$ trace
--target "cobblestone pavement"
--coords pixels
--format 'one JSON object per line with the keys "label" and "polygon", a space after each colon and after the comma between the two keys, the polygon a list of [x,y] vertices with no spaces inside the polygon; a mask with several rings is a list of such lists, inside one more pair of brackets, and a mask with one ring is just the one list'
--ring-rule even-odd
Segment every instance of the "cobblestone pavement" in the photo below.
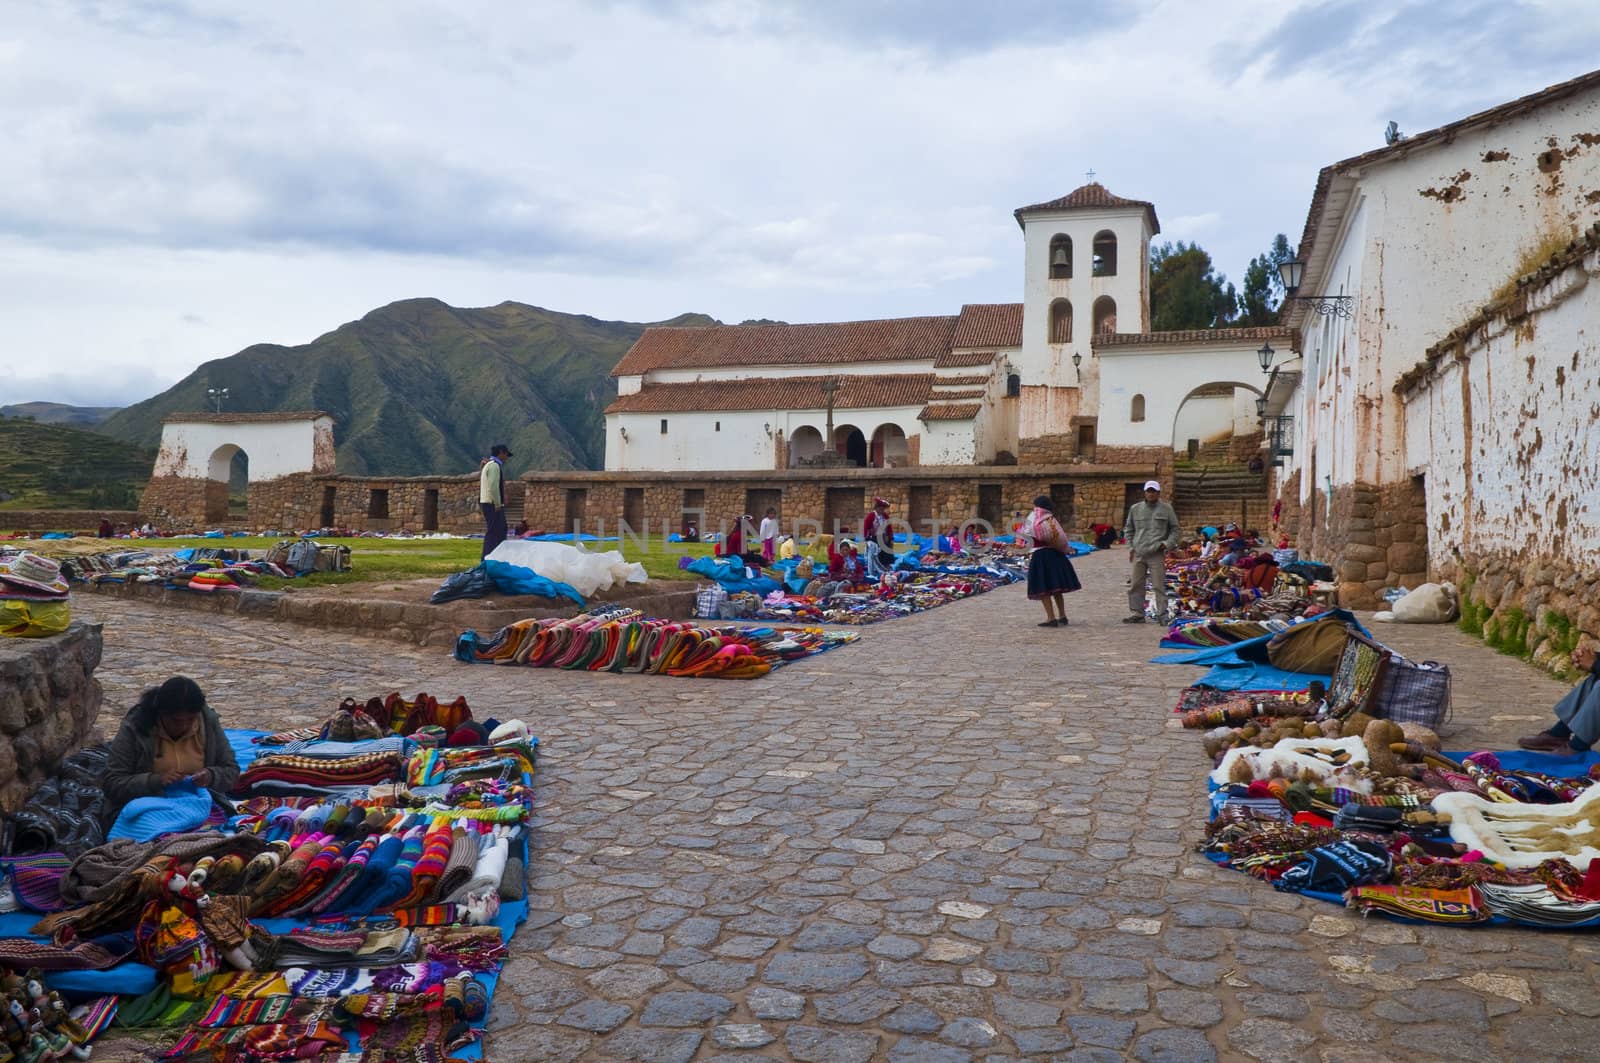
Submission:
{"label": "cobblestone pavement", "polygon": [[[1170,708],[1196,669],[1150,666],[1158,629],[1119,625],[1126,565],[1112,552],[1080,561],[1086,592],[1070,596],[1071,628],[1038,629],[1039,610],[1016,587],[865,631],[862,642],[750,682],[570,674],[458,665],[436,650],[80,595],[77,610],[106,623],[107,728],[140,687],[180,670],[198,678],[232,724],[273,728],[317,720],[347,694],[464,692],[477,714],[528,718],[542,739],[531,919],[518,934],[492,1011],[491,1060],[731,1060],[765,1056],[809,1061],[1013,1059],[1186,1061],[1225,1058],[1337,1061],[1600,1058],[1600,1010],[1592,938],[1568,934],[1436,928],[1357,918],[1214,867],[1192,851],[1202,828],[1204,763],[1197,736],[1177,729]],[[1412,656],[1448,661],[1457,675],[1457,745],[1497,745],[1541,720],[1564,687],[1450,629],[1384,628],[1379,635]]]}

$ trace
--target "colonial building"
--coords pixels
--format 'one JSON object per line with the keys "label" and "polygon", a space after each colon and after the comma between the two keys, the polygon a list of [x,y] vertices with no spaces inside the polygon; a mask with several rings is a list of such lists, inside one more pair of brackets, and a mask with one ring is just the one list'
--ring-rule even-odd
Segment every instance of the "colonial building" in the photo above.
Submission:
{"label": "colonial building", "polygon": [[[1596,222],[1600,220],[1600,70],[1327,167],[1318,176],[1298,254],[1302,275],[1286,320],[1299,331],[1299,357],[1281,364],[1267,395],[1283,463],[1277,489],[1306,553],[1337,564],[1345,604],[1370,607],[1383,587],[1493,571],[1497,585],[1490,608],[1498,607],[1508,572],[1514,593],[1504,604],[1532,625],[1511,640],[1539,639],[1552,603],[1600,574],[1600,438],[1596,437],[1600,291],[1596,284]],[[1600,616],[1589,599],[1581,628],[1600,635]]]}
{"label": "colonial building", "polygon": [[613,371],[619,396],[607,409],[606,471],[686,473],[846,466],[889,469],[1129,461],[1163,467],[1192,439],[1201,442],[1255,431],[1254,401],[1262,380],[1254,351],[1271,338],[1287,351],[1287,329],[1243,329],[1149,334],[1149,244],[1160,228],[1153,204],[1116,195],[1092,182],[1064,197],[1020,208],[1013,213],[1022,233],[1022,303],[970,304],[947,316],[845,322],[648,329]]}

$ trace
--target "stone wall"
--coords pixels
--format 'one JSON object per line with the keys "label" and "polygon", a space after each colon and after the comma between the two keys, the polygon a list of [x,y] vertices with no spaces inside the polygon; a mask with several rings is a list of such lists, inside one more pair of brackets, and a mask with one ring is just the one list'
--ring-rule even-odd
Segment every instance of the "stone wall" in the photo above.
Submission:
{"label": "stone wall", "polygon": [[103,688],[92,675],[102,656],[102,626],[73,623],[64,634],[40,639],[0,638],[0,809],[12,813],[22,806],[35,787],[53,773],[63,758],[82,747],[93,729],[100,710]]}
{"label": "stone wall", "polygon": [[1274,471],[1274,481],[1278,483],[1274,495],[1274,500],[1282,503],[1278,525],[1293,541],[1297,541],[1300,533],[1302,511],[1299,490],[1301,472],[1297,469],[1287,477],[1279,481],[1280,474]]}
{"label": "stone wall", "polygon": [[139,511],[113,510],[0,510],[0,532],[17,531],[77,531],[92,535],[97,533],[100,521],[106,519],[123,526],[143,523],[144,519]]}
{"label": "stone wall", "polygon": [[1078,457],[1077,437],[1075,433],[1062,433],[1037,436],[1019,439],[1017,456],[1019,465],[1046,465],[1070,463]]}
{"label": "stone wall", "polygon": [[1456,582],[1462,603],[1461,628],[1505,653],[1526,658],[1560,677],[1576,678],[1568,655],[1577,645],[1600,643],[1600,567],[1578,568],[1559,558],[1468,553],[1437,565],[1436,577]]}
{"label": "stone wall", "polygon": [[1231,437],[1228,444],[1228,455],[1229,461],[1242,464],[1247,463],[1254,456],[1260,452],[1265,445],[1265,436],[1263,432],[1257,431],[1246,434],[1236,434]]}
{"label": "stone wall", "polygon": [[1335,487],[1331,499],[1322,489],[1311,492],[1315,518],[1307,522],[1298,539],[1301,556],[1333,565],[1339,586],[1339,602],[1347,608],[1378,609],[1380,591],[1390,587],[1414,587],[1428,580],[1426,541],[1426,501],[1420,485],[1412,481],[1377,486],[1366,482]]}
{"label": "stone wall", "polygon": [[929,518],[945,527],[975,516],[1004,526],[1028,513],[1037,494],[1071,499],[1070,528],[1082,536],[1093,523],[1121,524],[1127,483],[1140,484],[1151,475],[1154,465],[1124,467],[1080,463],[1054,466],[981,466],[904,469],[786,470],[769,474],[731,473],[538,473],[525,475],[524,517],[534,530],[570,532],[575,521],[585,532],[614,534],[625,518],[632,531],[660,535],[664,527],[676,532],[690,518],[704,534],[731,527],[740,514],[749,513],[758,520],[768,503],[774,506],[787,533],[800,522],[827,531],[859,532],[861,518],[875,496],[889,500],[893,517],[913,523],[913,531],[927,532]]}
{"label": "stone wall", "polygon": [[[475,630],[487,636],[505,625],[531,618],[574,617],[582,608],[565,599],[552,602],[523,598],[520,605],[502,597],[439,604],[365,597],[336,590],[325,593],[251,590],[202,594],[155,584],[127,583],[86,584],[85,592],[139,600],[165,606],[372,635],[416,644],[451,647],[462,630]],[[631,585],[595,596],[596,603],[623,601],[650,616],[685,620],[693,615],[696,583]]]}
{"label": "stone wall", "polygon": [[148,483],[141,498],[140,511],[148,516],[149,520],[162,529],[189,529],[202,527],[205,523],[208,479],[173,476],[156,476]]}

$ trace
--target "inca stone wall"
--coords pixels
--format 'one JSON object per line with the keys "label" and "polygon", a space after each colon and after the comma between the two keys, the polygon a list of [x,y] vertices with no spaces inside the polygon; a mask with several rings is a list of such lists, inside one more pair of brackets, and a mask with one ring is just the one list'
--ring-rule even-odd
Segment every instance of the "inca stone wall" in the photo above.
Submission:
{"label": "inca stone wall", "polygon": [[1366,482],[1336,487],[1331,497],[1324,491],[1312,491],[1313,519],[1304,522],[1298,541],[1302,557],[1331,564],[1339,585],[1339,603],[1348,608],[1377,609],[1380,592],[1389,587],[1415,587],[1428,580],[1426,504],[1420,485],[1409,481],[1378,486]]}
{"label": "inca stone wall", "polygon": [[1438,566],[1440,577],[1456,582],[1462,605],[1461,627],[1503,652],[1530,658],[1534,663],[1560,676],[1572,677],[1574,672],[1568,655],[1581,643],[1600,643],[1600,565],[1583,569],[1556,558],[1469,553]]}
{"label": "inca stone wall", "polygon": [[92,675],[103,655],[101,626],[74,623],[63,634],[45,638],[0,638],[0,809],[12,813],[23,805],[34,788],[53,773],[63,758],[82,747],[93,729],[100,710],[103,688]]}
{"label": "inca stone wall", "polygon": [[102,519],[109,519],[115,524],[126,526],[144,523],[143,511],[113,510],[0,510],[0,531],[74,531],[95,535]]}

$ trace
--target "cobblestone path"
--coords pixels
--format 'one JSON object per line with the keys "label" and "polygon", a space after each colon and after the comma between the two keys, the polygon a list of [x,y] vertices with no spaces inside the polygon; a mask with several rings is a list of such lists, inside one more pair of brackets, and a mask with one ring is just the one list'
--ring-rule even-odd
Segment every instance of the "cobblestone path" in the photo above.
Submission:
{"label": "cobblestone path", "polygon": [[[1593,962],[1600,939],[1572,934],[1434,928],[1364,920],[1216,868],[1191,850],[1202,833],[1204,761],[1197,735],[1177,729],[1170,707],[1197,669],[1150,665],[1158,629],[1119,625],[1126,565],[1108,552],[1079,563],[1087,591],[1070,596],[1071,628],[1038,629],[1039,611],[1016,587],[866,631],[862,642],[749,683],[559,673],[458,665],[438,651],[77,594],[76,609],[106,623],[107,729],[139,688],[180,670],[199,678],[231,724],[276,728],[317,720],[349,693],[465,693],[477,714],[527,718],[542,739],[532,905],[494,1002],[490,1060],[906,1060],[1316,1060],[1600,1059],[1600,999]],[[1412,656],[1448,661],[1457,675],[1456,747],[1501,744],[1541,720],[1564,687],[1450,629],[1383,629],[1378,635]]]}

